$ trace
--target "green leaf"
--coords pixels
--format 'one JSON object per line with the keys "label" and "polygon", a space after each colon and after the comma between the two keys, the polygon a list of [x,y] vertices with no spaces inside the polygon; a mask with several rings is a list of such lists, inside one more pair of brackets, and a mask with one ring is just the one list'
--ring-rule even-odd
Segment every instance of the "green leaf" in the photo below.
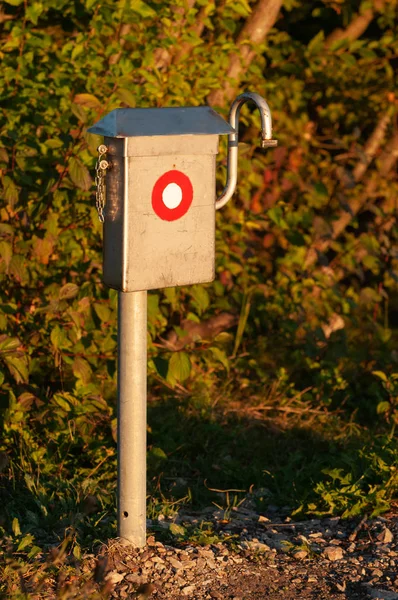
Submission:
{"label": "green leaf", "polygon": [[169,365],[169,361],[159,356],[155,357],[154,356],[153,362],[157,372],[163,379],[166,379],[167,377]]}
{"label": "green leaf", "polygon": [[28,383],[29,376],[28,369],[28,361],[26,356],[6,355],[3,358],[11,374],[14,378],[17,383]]}
{"label": "green leaf", "polygon": [[191,362],[189,357],[187,353],[183,352],[174,352],[169,362],[169,366],[167,375],[167,379],[173,386],[177,382],[183,382],[189,377],[191,369]]}
{"label": "green leaf", "polygon": [[21,343],[19,339],[15,337],[10,337],[5,334],[1,334],[3,335],[0,335],[0,355],[12,352],[15,352],[21,345]]}
{"label": "green leaf", "polygon": [[0,221],[0,236],[8,237],[13,237],[14,232],[14,228],[10,225],[5,223],[1,223]]}
{"label": "green leaf", "polygon": [[21,531],[18,519],[15,517],[12,522],[12,530],[15,536],[17,536],[21,535]]}
{"label": "green leaf", "polygon": [[51,149],[56,149],[61,148],[64,146],[64,142],[59,138],[53,138],[45,141],[45,146],[46,146]]}
{"label": "green leaf", "polygon": [[55,325],[55,326],[51,332],[50,338],[51,342],[55,349],[59,349],[62,348],[67,340],[67,336],[65,330],[58,325]]}
{"label": "green leaf", "polygon": [[[86,47],[85,44],[81,43],[82,44],[76,44],[73,49],[71,54],[71,58],[73,62],[74,61],[84,52]],[[90,101],[90,104],[86,104],[84,105],[90,108],[94,108],[98,107],[98,104],[92,104],[92,101]],[[88,94],[86,94],[86,96],[91,96]],[[94,95],[93,98],[95,98]]]}
{"label": "green leaf", "polygon": [[288,227],[286,222],[283,217],[283,211],[281,207],[279,206],[275,206],[270,209],[267,214],[268,214],[269,218],[278,226],[282,228],[286,228]]}
{"label": "green leaf", "polygon": [[85,384],[87,384],[91,380],[92,372],[91,368],[88,362],[84,358],[80,357],[76,357],[73,362],[72,367],[73,374]]}
{"label": "green leaf", "polygon": [[4,199],[8,201],[13,208],[18,202],[19,194],[18,188],[10,177],[4,176],[2,180],[3,184],[3,191]]}
{"label": "green leaf", "polygon": [[12,245],[5,241],[0,241],[0,256],[1,258],[4,262],[7,268],[9,267],[12,256]]}
{"label": "green leaf", "polygon": [[388,412],[391,408],[391,404],[387,401],[382,401],[378,403],[377,408],[377,414],[382,414]]}
{"label": "green leaf", "polygon": [[108,305],[101,303],[96,302],[93,305],[95,312],[101,321],[107,323],[110,321],[112,316],[112,312]]}
{"label": "green leaf", "polygon": [[171,523],[170,528],[169,526],[169,531],[172,535],[177,536],[185,536],[186,532],[186,530],[183,526],[176,523]]}
{"label": "green leaf", "polygon": [[155,446],[151,448],[149,452],[150,456],[157,458],[155,459],[163,460],[167,460],[167,456],[165,452],[159,447],[158,447]]}
{"label": "green leaf", "polygon": [[34,545],[29,552],[27,556],[28,556],[29,559],[36,557],[38,554],[42,553],[42,549],[38,546]]}
{"label": "green leaf", "polygon": [[121,101],[126,104],[130,107],[135,107],[136,105],[136,97],[129,89],[123,88],[119,88],[116,92],[116,94]]}
{"label": "green leaf", "polygon": [[243,17],[247,17],[251,12],[251,8],[247,1],[245,0],[237,0],[239,1],[235,1],[232,5],[233,10],[239,15]]}
{"label": "green leaf", "polygon": [[127,2],[130,6],[131,10],[137,13],[142,17],[144,18],[149,17],[156,17],[156,12],[147,4],[141,0],[128,0],[128,2]]}
{"label": "green leaf", "polygon": [[345,53],[341,55],[341,59],[348,67],[352,67],[356,65],[356,60],[354,56],[351,54]]}
{"label": "green leaf", "polygon": [[59,297],[59,300],[71,299],[75,297],[78,293],[79,291],[79,286],[73,283],[67,283],[60,289],[58,299]]}
{"label": "green leaf", "polygon": [[87,168],[80,160],[75,157],[72,157],[69,162],[69,174],[72,181],[75,185],[81,189],[87,191],[91,188],[92,182],[91,177]]}
{"label": "green leaf", "polygon": [[209,295],[206,289],[201,285],[195,285],[190,288],[190,294],[193,300],[194,305],[196,306],[200,315],[209,307],[210,301]]}
{"label": "green leaf", "polygon": [[315,54],[317,53],[323,48],[324,44],[325,35],[323,30],[320,30],[316,35],[309,43],[307,47],[308,53],[311,54]]}
{"label": "green leaf", "polygon": [[64,397],[60,394],[54,394],[52,401],[54,403],[67,412],[70,412],[71,408],[70,405]]}
{"label": "green leaf", "polygon": [[20,552],[28,546],[30,546],[32,543],[34,539],[33,535],[32,534],[28,534],[24,536],[20,542],[17,548],[17,552]]}
{"label": "green leaf", "polygon": [[322,197],[328,197],[329,193],[327,188],[323,182],[320,181],[314,184],[314,189],[317,195],[321,196]]}
{"label": "green leaf", "polygon": [[73,98],[74,103],[91,108],[101,108],[101,103],[99,99],[95,96],[91,94],[87,93],[80,93],[82,94],[78,94]]}
{"label": "green leaf", "polygon": [[15,277],[16,280],[21,283],[26,283],[29,279],[29,271],[28,273],[26,258],[23,256],[14,254],[11,259],[9,266],[9,274]]}
{"label": "green leaf", "polygon": [[229,366],[229,361],[225,352],[216,346],[214,346],[209,349],[214,358],[224,366],[227,371],[229,371],[230,365]]}
{"label": "green leaf", "polygon": [[385,373],[381,371],[372,371],[372,374],[381,379],[382,381],[387,382],[388,382],[388,379]]}
{"label": "green leaf", "polygon": [[25,13],[26,17],[26,19],[30,21],[35,25],[37,25],[38,21],[39,18],[42,13],[44,8],[42,3],[40,2],[33,2],[28,5]]}
{"label": "green leaf", "polygon": [[8,163],[9,157],[7,151],[4,147],[0,147],[0,162]]}

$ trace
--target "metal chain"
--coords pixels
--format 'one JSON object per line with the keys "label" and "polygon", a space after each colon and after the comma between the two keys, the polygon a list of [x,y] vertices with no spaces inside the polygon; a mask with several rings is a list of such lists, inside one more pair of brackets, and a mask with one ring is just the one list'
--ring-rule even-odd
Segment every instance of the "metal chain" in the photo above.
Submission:
{"label": "metal chain", "polygon": [[106,196],[105,195],[105,181],[106,171],[110,166],[108,161],[102,158],[107,153],[108,149],[106,145],[103,144],[98,147],[98,157],[96,165],[96,175],[95,180],[96,188],[96,206],[98,214],[99,220],[102,224],[104,221],[104,212]]}

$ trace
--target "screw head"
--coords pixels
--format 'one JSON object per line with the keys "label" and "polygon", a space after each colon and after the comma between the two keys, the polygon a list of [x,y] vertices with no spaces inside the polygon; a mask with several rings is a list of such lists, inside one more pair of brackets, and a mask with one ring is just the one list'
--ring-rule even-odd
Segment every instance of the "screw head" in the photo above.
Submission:
{"label": "screw head", "polygon": [[108,149],[107,149],[106,145],[102,144],[98,147],[97,151],[101,154],[102,154],[106,153]]}

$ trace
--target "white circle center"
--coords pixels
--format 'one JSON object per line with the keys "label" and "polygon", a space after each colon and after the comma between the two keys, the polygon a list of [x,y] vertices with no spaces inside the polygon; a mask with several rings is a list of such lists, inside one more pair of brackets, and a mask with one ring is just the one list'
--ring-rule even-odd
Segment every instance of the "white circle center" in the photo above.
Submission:
{"label": "white circle center", "polygon": [[178,207],[182,200],[182,189],[178,184],[174,183],[169,183],[165,188],[162,193],[162,198],[163,202],[167,208],[172,209]]}

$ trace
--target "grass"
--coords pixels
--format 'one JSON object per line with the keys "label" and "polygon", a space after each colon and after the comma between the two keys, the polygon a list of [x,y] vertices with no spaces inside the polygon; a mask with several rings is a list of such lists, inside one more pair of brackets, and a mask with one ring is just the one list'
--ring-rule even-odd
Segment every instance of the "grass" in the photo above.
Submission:
{"label": "grass", "polygon": [[[250,395],[248,389],[232,389],[230,379],[225,378],[212,402],[198,394],[166,390],[153,383],[148,409],[148,515],[155,523],[159,516],[177,512],[182,508],[193,510],[213,505],[221,508],[229,519],[233,505],[237,506],[249,493],[256,500],[258,511],[266,512],[270,504],[282,507],[295,517],[339,514],[347,518],[363,513],[376,514],[387,510],[397,488],[396,440],[387,430],[376,430],[358,423],[343,410],[315,409],[303,393],[286,399],[273,388]],[[2,455],[0,523],[3,531],[0,590],[8,598],[26,598],[28,586],[39,591],[50,582],[56,589],[58,576],[74,582],[73,586],[86,586],[86,597],[98,598],[98,586],[92,588],[93,574],[79,574],[79,563],[82,556],[97,549],[116,535],[115,501],[116,489],[116,450],[112,430],[112,412],[106,418],[91,412],[89,419],[95,424],[94,435],[87,438],[69,423],[55,445],[49,427],[54,415],[25,421],[26,430],[20,426],[8,429],[8,439],[13,441],[12,451]],[[218,538],[210,523],[205,522],[198,528],[177,528],[166,533],[177,542],[208,543]],[[102,581],[103,597],[107,594],[106,583]]]}

